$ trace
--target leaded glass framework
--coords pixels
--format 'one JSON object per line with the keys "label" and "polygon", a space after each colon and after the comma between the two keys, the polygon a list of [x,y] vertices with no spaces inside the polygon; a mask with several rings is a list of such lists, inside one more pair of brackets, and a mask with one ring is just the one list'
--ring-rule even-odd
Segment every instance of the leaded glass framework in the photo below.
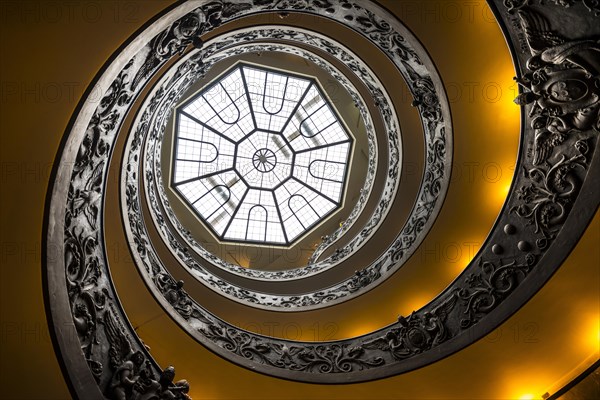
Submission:
{"label": "leaded glass framework", "polygon": [[219,240],[275,245],[291,245],[342,206],[353,142],[352,137],[334,108],[315,79],[251,64],[239,63],[176,109],[174,152],[171,184],[173,188],[193,210]]}

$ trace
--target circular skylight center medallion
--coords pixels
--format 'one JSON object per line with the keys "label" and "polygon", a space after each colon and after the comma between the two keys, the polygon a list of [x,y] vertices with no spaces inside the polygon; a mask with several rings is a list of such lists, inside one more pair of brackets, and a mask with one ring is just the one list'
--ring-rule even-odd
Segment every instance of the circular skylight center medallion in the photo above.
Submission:
{"label": "circular skylight center medallion", "polygon": [[235,169],[246,185],[251,188],[272,190],[281,184],[292,175],[293,164],[294,160],[294,154],[287,144],[285,140],[281,135],[270,133],[263,131],[256,131],[240,142],[237,148]]}
{"label": "circular skylight center medallion", "polygon": [[238,63],[178,107],[176,113],[174,156],[171,184],[175,190],[219,240],[290,246],[342,207],[353,141],[352,136],[315,78],[246,63]]}
{"label": "circular skylight center medallion", "polygon": [[263,173],[272,171],[276,165],[277,161],[275,154],[269,149],[264,148],[257,150],[253,157],[253,161],[254,167],[258,170]]}

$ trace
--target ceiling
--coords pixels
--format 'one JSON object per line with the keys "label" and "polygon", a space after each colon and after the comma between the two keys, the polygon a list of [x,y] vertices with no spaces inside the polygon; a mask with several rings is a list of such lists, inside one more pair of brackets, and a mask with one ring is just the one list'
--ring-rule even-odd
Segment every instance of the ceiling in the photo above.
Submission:
{"label": "ceiling", "polygon": [[[17,3],[2,4],[2,146],[2,188],[2,225],[2,309],[2,362],[1,377],[10,398],[64,398],[69,396],[49,339],[41,289],[41,246],[43,211],[50,170],[65,127],[87,85],[111,53],[144,22],[171,3],[155,0],[143,3],[90,3],[93,7],[41,4],[30,9]],[[219,311],[224,319],[247,329],[294,339],[338,339],[358,335],[394,321],[399,314],[408,315],[448,285],[465,266],[483,242],[500,209],[511,182],[518,145],[519,109],[511,101],[515,97],[514,70],[502,33],[484,3],[387,1],[382,3],[396,13],[424,44],[438,67],[450,99],[455,136],[453,179],[442,213],[422,246],[401,270],[381,286],[357,299],[332,308],[297,314],[285,314],[247,309],[197,287],[198,295],[206,299],[206,307]],[[564,265],[534,298],[493,333],[458,353],[432,365],[396,377],[360,384],[333,386],[296,383],[260,375],[228,363],[197,344],[167,316],[146,289],[130,259],[118,217],[107,220],[106,236],[111,238],[108,251],[117,290],[128,317],[160,365],[175,364],[178,376],[192,381],[192,398],[291,398],[358,398],[458,398],[538,398],[545,392],[552,393],[598,358],[600,326],[600,251],[600,220],[598,215]],[[39,385],[9,385],[34,372]],[[109,201],[118,202],[116,192],[109,193]]]}

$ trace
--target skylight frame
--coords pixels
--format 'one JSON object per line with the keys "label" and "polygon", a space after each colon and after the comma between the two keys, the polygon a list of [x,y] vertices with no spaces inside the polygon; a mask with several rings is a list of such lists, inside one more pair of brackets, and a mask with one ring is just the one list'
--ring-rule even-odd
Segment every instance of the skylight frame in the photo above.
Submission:
{"label": "skylight frame", "polygon": [[[218,241],[240,244],[252,244],[266,246],[292,246],[342,208],[344,203],[353,154],[355,140],[350,130],[329,98],[319,81],[314,77],[251,63],[239,61],[222,73],[176,108],[170,179],[171,187]],[[257,186],[248,183],[246,177],[236,170],[239,145],[257,133],[262,133],[279,136],[291,152],[292,158],[289,176],[270,188],[259,188],[274,199],[276,213],[281,229],[280,240],[271,240],[273,235],[265,234],[260,241],[253,236],[249,238],[247,232],[243,239],[229,235],[229,230],[238,217],[238,213],[244,205],[246,195],[251,190],[256,190]],[[181,181],[176,182],[178,154],[177,144],[180,139],[180,124],[182,115],[186,116],[206,130],[235,145],[232,166],[228,168]],[[243,86],[241,95],[234,100],[229,96],[230,101],[236,101],[244,97],[249,107],[254,128],[236,140],[223,134],[185,110],[198,99],[203,98],[205,93],[217,87],[223,88],[222,81],[229,78],[239,72]],[[214,227],[190,201],[178,187],[183,184],[203,179],[210,175],[215,176],[227,171],[236,172],[238,177],[246,184],[244,195],[234,210],[226,227],[222,232]],[[296,97],[293,109],[282,115],[287,115],[285,123],[281,127],[280,131],[260,128],[257,122],[251,92],[245,72],[254,70],[265,75],[264,84],[265,88],[261,99],[264,111],[268,111],[264,105],[267,82],[272,74],[286,82],[279,98],[280,103],[279,112],[269,114],[276,117],[286,106],[289,80],[305,81],[306,85],[300,97]],[[296,154],[310,153],[322,149],[335,148],[345,145],[345,162],[323,160],[330,163],[342,165],[341,180],[336,180],[338,196],[332,197],[323,193],[311,183],[296,178]],[[279,203],[275,192],[291,180],[298,182],[310,192],[317,195],[312,200],[321,198],[321,202],[329,203],[324,212],[315,212],[318,216],[314,221],[307,224],[300,223],[301,229],[294,234],[286,229],[284,218],[280,207],[283,202],[288,202],[292,197],[297,196],[298,192],[291,193]],[[301,108],[315,111],[303,103],[310,91],[316,91],[322,104],[318,108],[325,108],[334,121],[314,135],[306,136],[301,133],[290,140],[285,137],[284,133]],[[325,141],[311,147],[304,147],[296,152],[290,143],[301,136],[305,141],[318,136]],[[331,126],[335,125],[344,136],[343,140],[326,140],[321,133]],[[268,228],[269,223],[271,216],[267,215],[265,226]],[[251,216],[246,215],[244,220],[249,221]],[[243,117],[238,114],[236,123]],[[263,204],[254,204],[252,208],[258,206]]]}

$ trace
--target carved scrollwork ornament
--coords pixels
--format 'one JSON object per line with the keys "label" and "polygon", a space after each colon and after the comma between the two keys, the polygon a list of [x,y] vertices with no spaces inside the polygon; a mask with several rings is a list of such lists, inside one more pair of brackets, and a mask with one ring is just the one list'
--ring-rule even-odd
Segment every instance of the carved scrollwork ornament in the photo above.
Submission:
{"label": "carved scrollwork ornament", "polygon": [[[589,21],[595,17],[587,8],[595,2],[547,2],[547,7],[533,7],[533,1],[494,0],[490,2],[510,42],[525,95],[519,97],[524,119],[521,152],[511,192],[499,218],[482,249],[453,283],[424,307],[386,327],[358,337],[332,342],[289,341],[255,334],[240,329],[212,315],[187,295],[181,283],[171,279],[160,263],[150,256],[143,275],[159,302],[178,324],[207,348],[234,363],[268,374],[301,381],[327,383],[356,382],[391,376],[429,364],[455,352],[487,334],[517,310],[551,277],[582,233],[600,203],[600,160],[598,154],[598,114],[594,100],[598,72],[597,39],[600,28]],[[84,97],[68,127],[53,175],[46,215],[46,243],[45,286],[49,317],[53,327],[53,339],[76,396],[84,398],[134,398],[139,395],[185,399],[190,387],[186,381],[174,382],[174,368],[160,368],[126,319],[110,278],[102,232],[105,183],[112,145],[134,99],[148,81],[169,60],[193,44],[195,38],[234,18],[255,13],[277,11],[281,16],[298,11],[321,15],[346,25],[378,44],[404,73],[416,75],[415,105],[435,118],[448,116],[431,108],[431,90],[438,90],[425,75],[429,67],[425,54],[397,44],[414,39],[390,13],[371,2],[314,0],[262,0],[231,2],[197,0],[178,4],[158,17],[115,55],[92,83],[103,95],[100,103]],[[576,39],[566,39],[567,33],[554,31],[553,23],[559,14],[567,13],[593,31],[580,33]],[[134,245],[141,254],[148,244],[142,234]],[[357,284],[373,278],[360,269],[354,280]],[[434,182],[427,192],[435,196],[439,188]],[[443,136],[444,125],[437,125],[436,134]],[[408,228],[416,230],[420,223],[417,218]],[[402,257],[401,248],[391,258]],[[496,244],[504,251],[491,251]]]}
{"label": "carved scrollwork ornament", "polygon": [[526,89],[515,99],[515,103],[529,107],[528,115],[534,135],[526,154],[532,167],[523,167],[523,173],[529,182],[515,191],[521,204],[511,209],[535,227],[535,233],[541,233],[543,238],[538,239],[538,245],[546,247],[549,240],[554,238],[573,204],[581,184],[573,170],[577,169],[586,170],[588,163],[590,132],[595,132],[595,141],[600,130],[600,40],[568,40],[553,30],[547,18],[534,9],[520,8],[517,13],[531,56],[526,60],[527,72],[515,80]]}
{"label": "carved scrollwork ornament", "polygon": [[509,13],[513,13],[515,11],[524,7],[536,4],[542,5],[549,4],[553,4],[565,8],[569,8],[576,5],[576,4],[580,3],[591,13],[595,16],[600,16],[600,0],[504,0],[504,5]]}

